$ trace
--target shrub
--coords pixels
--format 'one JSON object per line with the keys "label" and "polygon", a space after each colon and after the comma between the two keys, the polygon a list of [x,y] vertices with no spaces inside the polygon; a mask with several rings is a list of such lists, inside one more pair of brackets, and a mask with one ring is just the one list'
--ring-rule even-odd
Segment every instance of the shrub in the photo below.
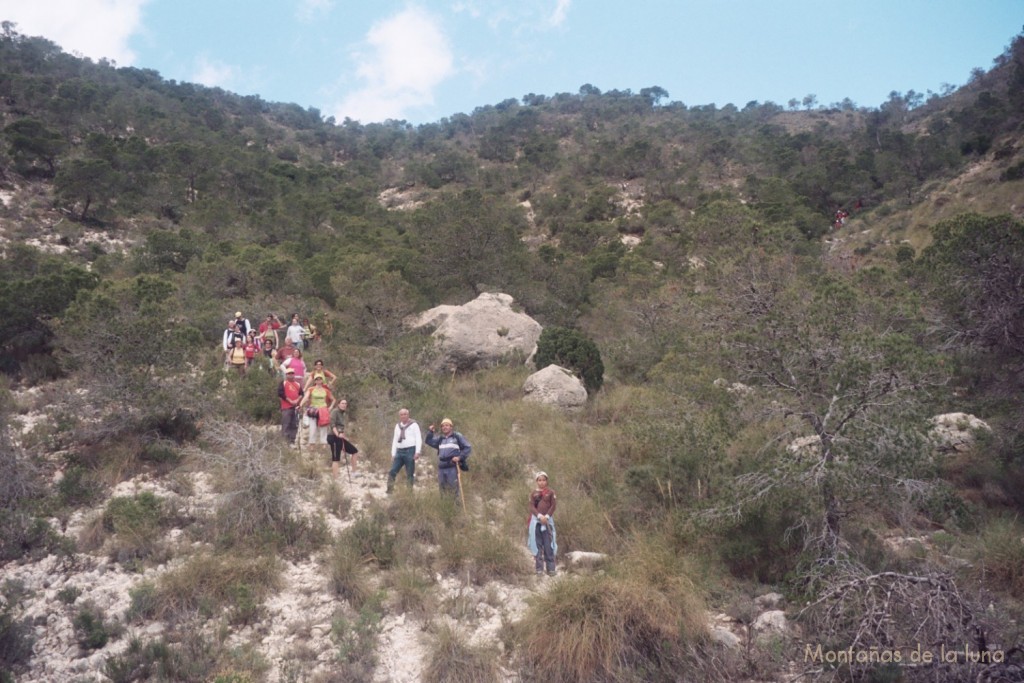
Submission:
{"label": "shrub", "polygon": [[70,605],[74,604],[74,603],[81,594],[81,590],[75,586],[69,585],[58,591],[56,598],[65,604]]}
{"label": "shrub", "polygon": [[[109,547],[109,554],[112,559],[127,566],[134,566],[140,561],[149,558],[160,559],[160,551],[163,546],[161,539],[163,529],[168,525],[169,514],[166,501],[150,492],[146,491],[133,496],[118,496],[109,500],[94,532],[94,542],[98,545],[103,533],[114,535]],[[87,543],[88,528],[83,535],[83,542]]]}
{"label": "shrub", "polygon": [[270,591],[278,587],[280,579],[280,565],[273,557],[248,557],[204,554],[193,557],[185,564],[162,575],[154,589],[143,583],[131,592],[132,604],[128,612],[133,616],[143,616],[174,621],[196,613],[209,618],[223,608],[230,607],[229,620],[236,623],[250,621],[258,612],[258,606]]}
{"label": "shrub", "polygon": [[520,625],[519,634],[526,679],[589,683],[608,681],[666,681],[685,680],[686,651],[697,634],[687,627],[701,616],[688,613],[691,607],[688,602],[678,603],[677,595],[658,589],[648,581],[605,575],[597,575],[556,583],[532,605]]}
{"label": "shrub", "polygon": [[371,596],[373,592],[365,573],[361,555],[344,534],[335,543],[327,559],[327,569],[333,591],[340,598],[349,602],[355,609],[359,609]]}
{"label": "shrub", "polygon": [[339,645],[339,659],[342,665],[341,680],[371,680],[378,659],[377,648],[382,615],[380,594],[367,601],[359,610],[358,615],[354,621],[341,614],[335,617],[332,623],[332,636]]}
{"label": "shrub", "polygon": [[443,624],[434,635],[434,641],[430,649],[430,655],[421,679],[427,683],[486,683],[499,680],[498,652],[496,648],[473,646],[466,642],[465,638],[449,625]]}
{"label": "shrub", "polygon": [[375,563],[382,569],[389,569],[394,562],[396,554],[396,538],[394,532],[389,528],[385,512],[381,509],[376,509],[367,514],[361,515],[356,521],[346,532],[347,542],[354,546],[363,562],[371,561]]}
{"label": "shrub", "polygon": [[396,613],[411,613],[423,618],[430,616],[435,604],[434,596],[431,591],[434,583],[428,571],[424,571],[413,567],[402,567],[389,572],[386,576],[387,585]]}
{"label": "shrub", "polygon": [[82,607],[73,619],[73,624],[78,641],[83,648],[90,650],[103,648],[111,638],[116,638],[119,634],[119,629],[107,623],[103,611],[91,603],[87,603]]}
{"label": "shrub", "polygon": [[537,368],[543,368],[554,363],[578,372],[589,392],[599,391],[603,383],[604,368],[599,350],[594,342],[578,330],[559,327],[545,327],[539,339],[534,361]]}
{"label": "shrub", "polygon": [[1024,539],[1024,529],[1017,518],[1000,518],[992,521],[981,533],[978,553],[980,557],[979,569],[986,578],[1018,598],[1024,597]]}
{"label": "shrub", "polygon": [[11,604],[6,602],[0,610],[0,681],[14,680],[12,676],[9,680],[6,675],[11,673],[21,665],[27,663],[32,655],[33,642],[31,625],[27,620],[19,621],[14,618]]}

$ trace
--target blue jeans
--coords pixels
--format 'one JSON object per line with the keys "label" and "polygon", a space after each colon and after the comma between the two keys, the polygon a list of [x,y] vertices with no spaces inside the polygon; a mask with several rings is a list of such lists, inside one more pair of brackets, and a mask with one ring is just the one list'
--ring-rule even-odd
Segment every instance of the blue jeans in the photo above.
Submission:
{"label": "blue jeans", "polygon": [[395,480],[400,470],[405,466],[408,483],[410,487],[414,485],[415,465],[415,446],[397,449],[391,468],[388,474],[387,489],[390,492],[393,488]]}
{"label": "blue jeans", "polygon": [[552,542],[551,531],[549,527],[542,528],[542,524],[536,524],[535,536],[538,552],[535,558],[535,569],[538,574],[546,569],[549,574],[554,573],[556,569],[554,551],[552,547]]}

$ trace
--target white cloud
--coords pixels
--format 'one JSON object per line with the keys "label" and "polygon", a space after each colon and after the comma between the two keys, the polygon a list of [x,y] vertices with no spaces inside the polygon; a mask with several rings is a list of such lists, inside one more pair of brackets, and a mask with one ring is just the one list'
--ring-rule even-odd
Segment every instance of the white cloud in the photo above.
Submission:
{"label": "white cloud", "polygon": [[334,0],[299,0],[296,12],[296,16],[303,21],[311,21],[320,16],[328,14],[334,5]]}
{"label": "white cloud", "polygon": [[196,60],[196,66],[191,79],[194,82],[210,87],[225,87],[233,81],[237,75],[238,71],[235,67],[228,65],[224,63],[210,60],[203,55]]}
{"label": "white cloud", "polygon": [[510,3],[505,0],[457,0],[451,7],[451,11],[456,14],[465,14],[474,19],[482,20],[493,30],[510,30],[515,33],[541,31],[561,26],[567,18],[572,0],[537,0],[520,0],[515,3]]}
{"label": "white cloud", "polygon": [[548,20],[549,25],[556,27],[561,25],[567,17],[569,9],[572,3],[572,0],[557,0],[555,9],[549,17]]}
{"label": "white cloud", "polygon": [[66,51],[81,54],[96,60],[106,57],[122,66],[132,64],[137,57],[128,45],[129,38],[141,29],[141,8],[149,0],[0,0],[0,18],[16,23],[18,33],[28,36],[42,36],[58,44]]}
{"label": "white cloud", "polygon": [[434,16],[419,8],[411,7],[391,17],[375,24],[367,34],[364,48],[354,55],[357,76],[363,83],[362,87],[348,94],[334,109],[334,115],[339,121],[347,117],[364,122],[403,118],[406,111],[413,108],[433,104],[434,90],[454,73],[454,57],[447,38],[439,22]]}

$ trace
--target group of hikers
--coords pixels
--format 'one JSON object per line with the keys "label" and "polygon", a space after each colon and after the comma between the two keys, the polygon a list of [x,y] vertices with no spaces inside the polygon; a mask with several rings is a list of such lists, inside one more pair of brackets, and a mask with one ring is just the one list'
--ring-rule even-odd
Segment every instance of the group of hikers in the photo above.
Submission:
{"label": "group of hikers", "polygon": [[[292,315],[289,325],[285,327],[276,315],[270,314],[255,328],[240,310],[228,322],[222,336],[222,347],[225,368],[244,374],[252,367],[261,367],[272,374],[282,372],[283,367],[294,364],[300,378],[305,375],[305,366],[302,357],[320,337],[318,330],[307,318],[300,320],[297,313]],[[283,328],[283,344],[280,337]]]}
{"label": "group of hikers", "polygon": [[[361,476],[357,469],[358,448],[345,434],[348,401],[331,393],[338,376],[325,368],[323,360],[317,359],[309,369],[301,356],[317,338],[315,328],[295,314],[285,332],[284,344],[278,345],[277,333],[283,326],[275,314],[268,315],[256,330],[252,328],[241,312],[237,312],[224,333],[225,367],[243,374],[254,365],[261,364],[271,372],[282,375],[276,391],[280,402],[282,436],[288,445],[301,449],[300,422],[307,425],[307,445],[313,451],[323,444],[330,450],[332,476],[338,479],[343,455],[349,478]],[[409,487],[415,484],[416,462],[421,458],[423,443],[438,451],[438,483],[441,492],[465,503],[461,482],[462,472],[468,471],[472,446],[447,417],[441,420],[439,431],[431,424],[424,435],[405,407],[399,410],[391,441],[391,466],[387,475],[387,493],[392,493],[397,478],[403,467]],[[535,477],[536,487],[529,499],[530,513],[527,544],[535,558],[536,574],[554,576],[557,545],[554,517],[557,501],[554,491],[548,487],[548,474],[539,471]]]}

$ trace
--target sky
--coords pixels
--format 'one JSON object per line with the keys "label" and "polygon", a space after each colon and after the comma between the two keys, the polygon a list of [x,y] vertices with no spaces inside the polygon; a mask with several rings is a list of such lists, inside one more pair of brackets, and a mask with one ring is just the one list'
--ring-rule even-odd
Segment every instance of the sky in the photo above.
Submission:
{"label": "sky", "polygon": [[812,94],[822,106],[849,98],[859,106],[878,107],[892,91],[925,93],[966,83],[973,68],[987,69],[1024,27],[1024,0],[632,0],[260,0],[0,0],[0,20],[14,22],[18,34],[45,37],[72,54],[157,71],[166,78],[318,109],[323,115],[369,123],[393,119],[422,124],[529,94],[575,93],[586,83],[605,91],[662,87],[673,101],[696,105],[774,101],[780,105]]}

